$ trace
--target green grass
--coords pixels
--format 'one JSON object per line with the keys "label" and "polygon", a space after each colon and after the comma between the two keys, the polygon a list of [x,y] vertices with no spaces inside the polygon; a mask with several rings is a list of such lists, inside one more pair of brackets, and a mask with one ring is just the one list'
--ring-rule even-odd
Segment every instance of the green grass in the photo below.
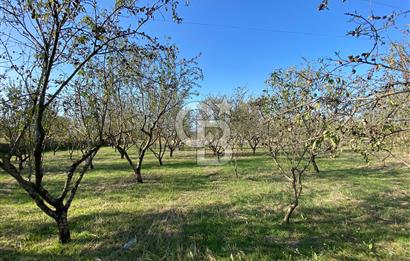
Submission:
{"label": "green grass", "polygon": [[[166,157],[164,166],[160,167],[153,155],[148,155],[143,167],[144,184],[137,184],[129,165],[109,148],[104,148],[98,155],[94,163],[95,169],[87,173],[69,212],[69,220],[73,242],[61,246],[57,239],[57,230],[53,221],[39,210],[23,190],[18,187],[12,178],[0,171],[0,259],[31,260],[63,259],[98,260],[125,260],[129,259],[154,260],[313,260],[376,260],[405,260],[410,258],[410,171],[397,164],[389,163],[387,167],[367,166],[358,155],[344,154],[335,159],[318,159],[321,174],[308,174],[305,178],[305,185],[300,204],[290,225],[281,224],[284,208],[289,200],[288,185],[276,171],[272,161],[261,152],[254,156],[240,157],[239,162],[240,178],[235,177],[232,165],[216,166],[196,166],[194,151],[177,151],[172,159]],[[56,193],[64,180],[63,169],[67,166],[66,153],[60,151],[55,158],[50,155],[46,169],[53,174],[45,178],[49,191]],[[122,247],[131,240],[135,241],[127,250]]]}

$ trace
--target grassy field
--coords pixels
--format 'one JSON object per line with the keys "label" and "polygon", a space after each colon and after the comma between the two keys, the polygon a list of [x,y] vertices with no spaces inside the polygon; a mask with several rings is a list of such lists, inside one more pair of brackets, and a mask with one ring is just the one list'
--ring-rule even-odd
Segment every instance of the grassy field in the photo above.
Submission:
{"label": "grassy field", "polygon": [[[335,159],[319,159],[318,163],[322,170],[320,174],[308,174],[305,179],[305,185],[300,204],[290,225],[281,224],[284,208],[289,200],[288,185],[275,170],[273,162],[261,152],[255,156],[240,157],[239,162],[239,178],[234,177],[233,165],[197,167],[194,152],[177,151],[172,159],[166,157],[164,166],[160,167],[153,155],[148,155],[143,168],[144,184],[136,184],[130,166],[109,148],[103,148],[94,162],[95,168],[86,175],[69,213],[69,219],[73,241],[66,245],[59,245],[57,237],[57,230],[53,221],[39,210],[23,190],[18,187],[12,178],[0,171],[0,259],[23,260],[73,259],[88,260],[124,260],[128,259],[155,260],[316,260],[410,260],[410,170],[390,162],[385,168],[365,164],[359,156],[344,154]],[[66,153],[60,151],[55,158],[50,156],[46,169],[53,174],[46,177],[49,190],[54,191],[63,184]]]}

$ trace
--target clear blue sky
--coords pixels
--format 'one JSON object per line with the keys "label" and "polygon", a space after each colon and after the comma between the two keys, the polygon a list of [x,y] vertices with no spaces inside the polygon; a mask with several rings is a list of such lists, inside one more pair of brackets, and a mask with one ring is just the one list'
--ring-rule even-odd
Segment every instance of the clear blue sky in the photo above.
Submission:
{"label": "clear blue sky", "polygon": [[[363,14],[369,14],[371,8],[375,15],[386,14],[394,10],[390,5],[410,10],[410,0],[397,0],[393,1],[385,0],[374,1],[364,0],[349,0],[344,4],[339,0],[330,0],[330,10],[318,12],[317,7],[321,0],[289,0],[285,1],[273,0],[191,0],[189,6],[180,8],[179,12],[184,20],[183,24],[173,24],[169,18],[159,15],[144,30],[163,39],[169,36],[172,42],[178,45],[183,56],[191,57],[201,53],[200,64],[205,76],[200,92],[204,95],[211,93],[216,94],[229,94],[236,86],[247,86],[253,94],[258,94],[264,87],[264,82],[271,71],[276,68],[300,64],[303,56],[310,60],[325,56],[332,56],[336,50],[346,54],[355,50],[362,51],[369,45],[368,41],[355,39],[343,35],[354,26],[348,23],[348,19],[343,13],[356,10]],[[273,32],[269,30],[278,30],[330,35],[326,36]],[[257,28],[266,30],[255,30],[246,28]],[[230,28],[230,26],[245,28]]]}

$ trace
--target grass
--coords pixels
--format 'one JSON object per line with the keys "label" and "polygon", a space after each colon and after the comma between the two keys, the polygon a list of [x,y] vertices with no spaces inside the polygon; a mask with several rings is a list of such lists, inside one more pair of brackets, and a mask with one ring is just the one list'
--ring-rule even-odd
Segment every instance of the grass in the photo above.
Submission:
{"label": "grass", "polygon": [[[321,174],[308,174],[305,179],[305,185],[300,205],[297,209],[290,225],[281,224],[284,208],[289,200],[288,185],[275,170],[273,162],[261,152],[254,156],[241,157],[238,162],[240,174],[239,178],[235,177],[232,165],[214,166],[196,166],[194,151],[177,151],[172,158],[166,158],[164,167],[160,167],[153,155],[148,155],[143,168],[144,184],[137,184],[129,165],[109,148],[104,148],[95,159],[95,169],[87,173],[69,212],[69,220],[73,242],[61,246],[57,239],[57,230],[53,221],[40,211],[22,189],[18,188],[12,178],[0,171],[0,259],[11,260],[49,260],[57,258],[61,260],[123,260],[139,258],[143,260],[316,260],[408,260],[410,256],[410,171],[391,162],[385,168],[365,165],[359,155],[343,154],[335,159],[318,159]],[[67,165],[66,153],[60,151],[55,158],[50,155],[46,169],[53,174],[45,177],[49,191],[56,193],[64,182],[63,167]]]}

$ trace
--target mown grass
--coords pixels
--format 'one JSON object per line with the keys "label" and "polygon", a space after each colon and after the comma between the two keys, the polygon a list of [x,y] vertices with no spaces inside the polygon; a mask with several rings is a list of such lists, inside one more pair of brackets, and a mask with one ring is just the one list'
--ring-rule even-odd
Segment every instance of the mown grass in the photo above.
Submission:
{"label": "mown grass", "polygon": [[[109,148],[104,148],[94,161],[95,169],[87,173],[69,213],[69,219],[73,241],[66,245],[59,245],[56,234],[57,230],[53,221],[40,211],[22,189],[18,188],[12,178],[0,171],[0,258],[7,260],[66,260],[136,260],[286,260],[290,259],[305,260],[376,260],[405,260],[410,258],[410,170],[392,162],[385,167],[365,165],[359,155],[343,154],[335,159],[319,159],[320,173],[307,175],[300,205],[297,209],[290,225],[281,224],[284,208],[289,200],[288,185],[275,170],[272,160],[260,152],[255,156],[239,157],[239,179],[235,176],[232,165],[216,166],[197,166],[194,151],[177,151],[172,158],[166,158],[164,167],[160,167],[153,155],[148,155],[143,168],[144,184],[137,184],[129,165]],[[59,152],[56,157],[48,156],[46,169],[51,173],[45,178],[49,191],[56,193],[64,180],[64,167],[68,164],[66,152]]]}

